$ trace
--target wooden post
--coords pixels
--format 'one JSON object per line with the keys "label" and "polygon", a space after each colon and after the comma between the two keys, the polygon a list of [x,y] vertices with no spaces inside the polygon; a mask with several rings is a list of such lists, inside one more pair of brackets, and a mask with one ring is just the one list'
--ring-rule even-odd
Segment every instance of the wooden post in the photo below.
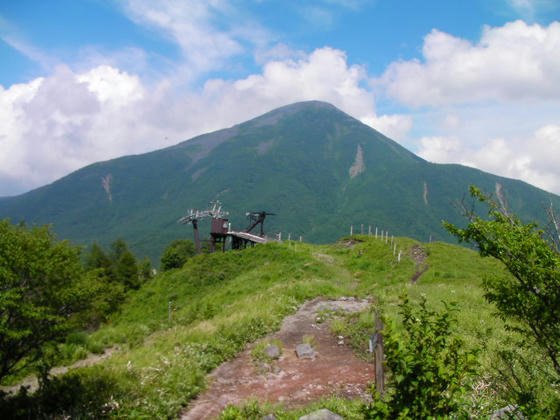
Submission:
{"label": "wooden post", "polygon": [[375,331],[376,329],[375,335],[377,339],[375,345],[374,353],[375,355],[375,376],[376,390],[383,398],[384,388],[384,368],[383,364],[384,356],[384,343],[382,331],[383,329],[383,324],[378,312],[376,312],[375,318],[376,326]]}
{"label": "wooden post", "polygon": [[353,234],[353,225],[351,225],[350,228],[350,236],[354,235]]}
{"label": "wooden post", "polygon": [[378,227],[376,227],[375,230],[375,239],[377,239],[378,235]]}
{"label": "wooden post", "polygon": [[371,236],[372,232],[371,224],[370,226],[369,224],[368,232],[368,236]]}
{"label": "wooden post", "polygon": [[364,233],[364,226],[365,225],[361,224],[361,235],[365,234]]}
{"label": "wooden post", "polygon": [[386,232],[385,238],[385,242],[387,245],[388,241],[388,232]]}
{"label": "wooden post", "polygon": [[299,241],[300,242],[302,242],[302,237],[300,234]]}
{"label": "wooden post", "polygon": [[289,233],[288,236],[288,241],[291,241],[291,233]]}
{"label": "wooden post", "polygon": [[396,252],[396,247],[397,249],[396,243],[394,243],[393,248],[393,256],[395,256]]}
{"label": "wooden post", "polygon": [[401,259],[401,252],[403,251],[399,251],[398,256],[398,263],[400,263]]}

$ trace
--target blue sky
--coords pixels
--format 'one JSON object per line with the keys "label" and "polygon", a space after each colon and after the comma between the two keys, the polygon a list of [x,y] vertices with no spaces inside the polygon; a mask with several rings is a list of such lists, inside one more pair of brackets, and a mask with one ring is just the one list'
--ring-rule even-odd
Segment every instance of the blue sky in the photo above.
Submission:
{"label": "blue sky", "polygon": [[364,0],[184,0],[180,1],[118,0],[21,0],[0,5],[0,196],[17,194],[48,183],[91,162],[161,148],[203,133],[239,123],[283,104],[312,99],[328,101],[431,161],[461,163],[531,183],[560,194],[560,76],[560,2],[553,0],[434,1]]}

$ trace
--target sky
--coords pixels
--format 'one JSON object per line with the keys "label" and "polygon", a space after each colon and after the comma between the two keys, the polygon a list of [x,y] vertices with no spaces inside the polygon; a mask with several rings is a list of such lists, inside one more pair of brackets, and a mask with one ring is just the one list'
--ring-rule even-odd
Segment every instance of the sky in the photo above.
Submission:
{"label": "sky", "polygon": [[160,149],[204,133],[234,125],[284,105],[308,99],[329,102],[431,162],[464,164],[507,177],[519,179],[560,195],[560,0],[85,0],[0,0],[0,196],[16,195],[51,182],[93,162]]}

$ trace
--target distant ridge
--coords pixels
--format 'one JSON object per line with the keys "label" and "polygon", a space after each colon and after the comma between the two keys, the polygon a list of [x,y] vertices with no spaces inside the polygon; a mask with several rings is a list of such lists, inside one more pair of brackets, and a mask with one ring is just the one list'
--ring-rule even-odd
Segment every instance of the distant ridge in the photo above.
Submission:
{"label": "distant ridge", "polygon": [[10,217],[14,222],[23,219],[30,223],[53,223],[55,232],[80,244],[99,243],[106,245],[119,236],[125,239],[140,258],[146,254],[156,263],[166,244],[177,237],[191,237],[191,231],[175,222],[189,208],[204,208],[210,200],[219,199],[230,213],[233,227],[240,231],[246,224],[245,211],[266,210],[277,213],[267,226],[269,232],[289,232],[310,242],[330,242],[348,233],[351,223],[359,231],[361,224],[387,230],[392,234],[409,236],[421,240],[451,240],[442,229],[441,220],[462,223],[461,217],[450,203],[463,196],[471,183],[489,192],[500,191],[511,209],[525,219],[543,221],[542,204],[551,202],[560,207],[560,197],[519,181],[501,177],[459,165],[430,164],[375,130],[325,102],[307,101],[281,107],[233,127],[202,135],[167,148],[141,155],[127,156],[87,166],[48,185],[18,196],[0,199],[0,218]]}

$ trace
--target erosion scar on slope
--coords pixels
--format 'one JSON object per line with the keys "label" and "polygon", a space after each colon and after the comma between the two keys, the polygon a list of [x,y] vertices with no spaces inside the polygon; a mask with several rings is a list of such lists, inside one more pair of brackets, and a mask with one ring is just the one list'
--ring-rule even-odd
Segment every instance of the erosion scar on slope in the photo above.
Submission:
{"label": "erosion scar on slope", "polygon": [[415,271],[411,279],[412,284],[416,283],[421,276],[429,269],[429,265],[427,263],[427,256],[425,250],[419,245],[417,244],[412,247],[411,256],[414,261],[415,265]]}
{"label": "erosion scar on slope", "polygon": [[350,178],[354,178],[360,174],[365,171],[365,166],[362,147],[358,143],[355,159],[353,165],[349,168],[349,172]]}

